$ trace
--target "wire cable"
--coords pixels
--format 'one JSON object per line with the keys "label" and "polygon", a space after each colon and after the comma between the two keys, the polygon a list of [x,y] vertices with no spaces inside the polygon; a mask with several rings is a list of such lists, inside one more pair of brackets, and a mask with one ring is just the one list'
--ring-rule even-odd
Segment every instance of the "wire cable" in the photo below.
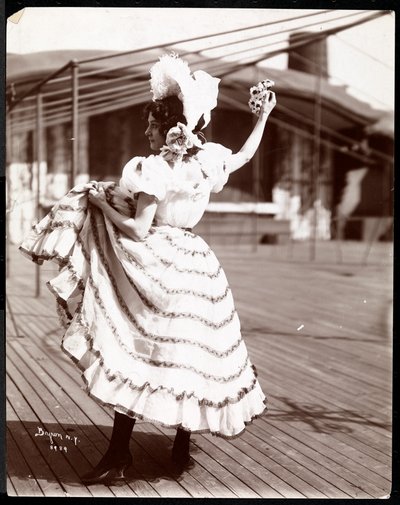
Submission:
{"label": "wire cable", "polygon": [[[298,20],[315,16],[324,14],[332,10],[323,10],[325,11],[315,12],[298,16],[277,20],[248,27],[244,27],[206,35],[184,39],[177,40],[173,42],[169,42],[164,44],[160,44],[147,47],[118,53],[118,56],[131,55],[140,52],[148,51],[152,50],[194,41],[231,34],[263,27],[267,26],[271,26],[276,24]],[[77,61],[81,64],[115,57],[115,53]]]}
{"label": "wire cable", "polygon": [[[244,68],[245,67],[257,64],[267,59],[269,59],[279,54],[282,54],[286,52],[289,52],[298,47],[302,47],[331,35],[339,32],[359,25],[373,20],[388,14],[388,12],[379,12],[372,15],[367,18],[331,29],[326,30],[310,37],[308,41],[295,42],[282,49],[277,50],[264,53],[263,56],[258,58],[242,64]],[[219,76],[225,77],[228,73]]]}
{"label": "wire cable", "polygon": [[[244,39],[239,41],[234,41],[222,44],[217,45],[209,48],[208,47],[200,51],[202,53],[208,52],[222,47],[226,47],[230,45],[236,45],[245,43],[256,40],[262,38],[269,38],[278,35],[289,33],[296,33],[299,28],[286,28],[288,29],[281,30],[277,32],[270,32],[266,34]],[[319,25],[333,22],[342,20],[351,17],[358,16],[362,13],[358,12],[345,15],[330,19],[325,19],[323,22],[319,21],[312,23],[307,24],[300,26],[301,30]],[[252,50],[255,48],[254,46],[246,50]],[[287,39],[283,39],[282,42],[287,42]],[[299,34],[299,37],[303,36]],[[225,58],[225,52],[223,56]]]}
{"label": "wire cable", "polygon": [[[377,98],[367,92],[356,86],[352,84],[350,84],[342,78],[341,78],[336,75],[329,72],[329,77],[333,78],[346,86],[358,91],[367,97],[372,98],[377,102],[386,107],[388,106],[388,104]],[[327,65],[321,64],[323,63],[318,63],[312,60],[301,55],[294,51],[289,52],[294,58],[312,65],[317,69],[320,67],[328,73]]]}
{"label": "wire cable", "polygon": [[393,67],[370,54],[364,51],[358,47],[348,41],[347,41],[342,38],[335,35],[335,38],[346,45],[353,48],[355,50],[374,61],[380,64],[388,69],[392,71],[394,71],[394,67]]}

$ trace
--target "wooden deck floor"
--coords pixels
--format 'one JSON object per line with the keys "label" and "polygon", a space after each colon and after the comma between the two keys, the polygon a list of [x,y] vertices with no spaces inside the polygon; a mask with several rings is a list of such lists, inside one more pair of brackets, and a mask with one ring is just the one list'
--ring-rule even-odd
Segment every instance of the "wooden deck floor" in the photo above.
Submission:
{"label": "wooden deck floor", "polygon": [[[9,308],[7,316],[7,478],[9,495],[178,497],[353,498],[383,497],[389,495],[391,487],[391,373],[392,250],[390,244],[375,244],[369,254],[367,266],[362,263],[366,245],[358,243],[343,243],[340,256],[334,243],[318,245],[316,262],[307,262],[308,244],[296,244],[288,260],[286,246],[260,246],[255,253],[248,248],[215,247],[231,285],[251,358],[258,369],[260,382],[269,399],[269,414],[251,425],[241,437],[228,441],[206,435],[192,436],[192,452],[196,466],[180,475],[174,474],[168,464],[174,431],[144,422],[137,423],[131,441],[134,463],[123,486],[81,486],[79,476],[95,465],[106,448],[111,433],[112,412],[89,398],[83,390],[79,372],[59,348],[61,331],[54,308],[54,301],[44,284],[56,270],[42,266],[42,296],[34,298],[34,265],[11,248],[7,298]],[[52,443],[45,431],[55,434]]]}

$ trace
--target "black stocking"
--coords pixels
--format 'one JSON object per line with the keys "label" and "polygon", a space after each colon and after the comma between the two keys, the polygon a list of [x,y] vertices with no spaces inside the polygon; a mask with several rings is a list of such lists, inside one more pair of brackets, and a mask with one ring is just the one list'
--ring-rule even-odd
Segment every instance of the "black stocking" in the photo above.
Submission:
{"label": "black stocking", "polygon": [[189,460],[189,453],[190,439],[191,433],[181,428],[178,428],[174,441],[172,452],[172,459],[177,462],[183,463]]}
{"label": "black stocking", "polygon": [[115,411],[113,429],[109,447],[106,454],[108,456],[118,456],[129,453],[129,445],[130,439],[135,422],[135,419],[131,418],[128,416]]}

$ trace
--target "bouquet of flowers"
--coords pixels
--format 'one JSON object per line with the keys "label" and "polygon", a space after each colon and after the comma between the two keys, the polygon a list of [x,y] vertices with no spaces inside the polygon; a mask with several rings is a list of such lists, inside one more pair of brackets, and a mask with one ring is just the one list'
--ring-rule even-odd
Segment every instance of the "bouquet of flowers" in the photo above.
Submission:
{"label": "bouquet of flowers", "polygon": [[248,104],[253,114],[259,115],[261,108],[262,103],[266,96],[268,91],[271,87],[275,85],[274,81],[269,79],[261,81],[256,85],[250,88],[250,98]]}

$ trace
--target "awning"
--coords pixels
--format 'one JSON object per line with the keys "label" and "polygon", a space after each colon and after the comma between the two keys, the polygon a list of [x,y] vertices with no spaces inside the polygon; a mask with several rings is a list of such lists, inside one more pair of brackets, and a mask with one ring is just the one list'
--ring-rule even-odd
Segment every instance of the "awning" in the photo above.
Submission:
{"label": "awning", "polygon": [[[134,54],[126,54],[89,50],[63,50],[26,54],[7,54],[7,84],[15,83],[16,99],[35,84],[73,59],[82,60],[97,58],[106,54],[115,56],[83,64],[81,71],[103,70],[101,74],[79,79],[81,84],[98,82],[98,90],[112,87],[112,78],[120,75],[133,76],[130,82],[147,81],[149,77],[149,61],[155,61],[165,50],[142,51]],[[282,70],[252,66],[236,70],[235,63],[221,60],[210,60],[198,54],[191,54],[184,57],[190,64],[193,69],[211,66],[217,76],[222,71],[221,90],[234,101],[247,105],[250,87],[266,77],[275,81],[275,88],[278,98],[278,109],[284,114],[287,109],[289,119],[297,116],[311,122],[315,120],[315,103],[319,84],[317,76],[294,70]],[[390,131],[390,125],[385,112],[374,109],[367,103],[359,100],[347,93],[345,87],[330,84],[327,79],[322,79],[320,88],[322,104],[322,113],[321,120],[322,126],[337,131],[353,128],[375,126],[382,131]],[[151,96],[150,91],[138,97],[139,102],[148,100]],[[234,104],[229,105],[221,101],[220,106],[235,108]],[[64,81],[61,86],[69,86],[69,82]],[[229,68],[234,70],[225,75],[225,68],[229,72]]]}

